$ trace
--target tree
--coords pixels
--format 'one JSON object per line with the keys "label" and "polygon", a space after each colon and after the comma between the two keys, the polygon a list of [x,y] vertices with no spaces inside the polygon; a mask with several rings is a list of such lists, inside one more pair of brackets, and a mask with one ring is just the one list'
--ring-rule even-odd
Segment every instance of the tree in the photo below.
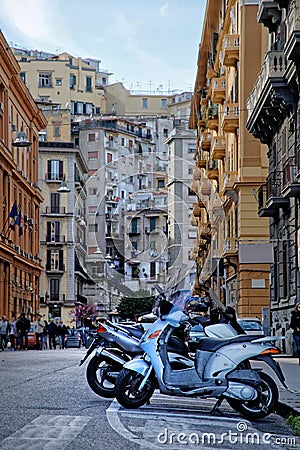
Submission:
{"label": "tree", "polygon": [[121,318],[134,320],[136,316],[149,313],[151,312],[154,304],[155,298],[154,296],[149,296],[149,292],[141,290],[135,293],[135,296],[127,297],[123,297],[118,305],[117,309]]}
{"label": "tree", "polygon": [[96,309],[94,305],[77,305],[75,309],[70,312],[75,316],[76,324],[80,324],[79,323],[83,324],[86,319],[89,318],[93,318],[96,314]]}

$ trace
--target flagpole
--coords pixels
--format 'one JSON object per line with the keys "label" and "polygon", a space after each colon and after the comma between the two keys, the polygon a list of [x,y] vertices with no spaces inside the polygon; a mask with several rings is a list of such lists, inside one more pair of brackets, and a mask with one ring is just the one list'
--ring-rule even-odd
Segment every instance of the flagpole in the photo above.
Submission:
{"label": "flagpole", "polygon": [[5,222],[1,232],[1,236],[3,235],[4,238],[8,238],[9,235],[11,231],[11,227],[9,226],[6,232],[4,234],[3,232],[6,226],[6,225],[10,218],[14,220],[15,223],[16,221],[17,220],[13,217],[11,215],[12,212],[14,207],[18,208],[17,209],[15,216],[17,218],[18,215],[21,210],[21,202],[18,206],[16,203],[16,201],[15,201],[11,210],[8,217]]}

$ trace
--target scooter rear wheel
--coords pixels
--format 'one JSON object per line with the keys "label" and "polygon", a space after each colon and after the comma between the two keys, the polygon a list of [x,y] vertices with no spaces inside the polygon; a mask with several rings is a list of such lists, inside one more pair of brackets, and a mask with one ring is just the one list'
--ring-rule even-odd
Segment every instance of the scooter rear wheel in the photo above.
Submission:
{"label": "scooter rear wheel", "polygon": [[258,398],[252,401],[244,401],[227,398],[229,405],[236,411],[242,414],[246,418],[250,420],[255,420],[263,418],[269,415],[273,411],[276,406],[278,402],[278,389],[275,383],[271,377],[263,372],[260,372],[259,375],[261,379],[260,385],[256,388],[258,392]]}
{"label": "scooter rear wheel", "polygon": [[101,355],[100,357],[94,356],[90,361],[87,367],[86,375],[88,384],[93,391],[98,395],[105,398],[115,398],[115,386],[116,376],[111,375],[111,372],[118,372],[118,374],[123,367],[119,364],[113,365],[107,361]]}
{"label": "scooter rear wheel", "polygon": [[116,398],[120,404],[122,406],[128,409],[132,409],[141,407],[148,402],[152,396],[155,389],[155,380],[150,377],[147,381],[142,390],[139,390],[139,387],[144,377],[140,374],[136,372],[123,368],[121,371],[117,380],[115,390]]}

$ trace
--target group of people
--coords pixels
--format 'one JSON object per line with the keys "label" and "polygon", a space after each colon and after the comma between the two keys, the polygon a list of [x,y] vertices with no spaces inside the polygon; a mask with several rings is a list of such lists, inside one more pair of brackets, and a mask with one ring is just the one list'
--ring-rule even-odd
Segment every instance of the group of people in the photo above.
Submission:
{"label": "group of people", "polygon": [[[11,322],[7,320],[6,316],[3,315],[0,323],[0,351],[4,351],[6,347],[12,350],[19,350],[28,349],[28,334],[31,327],[31,322],[22,312],[17,320],[15,316],[12,316]],[[65,348],[65,338],[68,333],[68,328],[64,325],[63,321],[59,321],[59,323],[55,323],[54,319],[50,319],[49,323],[43,319],[41,315],[37,313],[36,321],[33,323],[36,343],[36,350],[43,350],[47,349],[49,343],[49,349],[56,349],[57,345],[61,349]]]}

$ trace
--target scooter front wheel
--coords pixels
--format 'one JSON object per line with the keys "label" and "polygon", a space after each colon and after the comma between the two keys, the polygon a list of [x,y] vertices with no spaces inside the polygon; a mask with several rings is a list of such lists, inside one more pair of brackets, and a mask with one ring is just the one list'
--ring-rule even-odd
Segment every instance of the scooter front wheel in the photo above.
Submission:
{"label": "scooter front wheel", "polygon": [[115,385],[116,377],[115,372],[119,373],[122,367],[120,364],[113,365],[102,357],[94,356],[90,361],[87,367],[86,375],[88,384],[93,391],[98,395],[105,398],[115,398]]}
{"label": "scooter front wheel", "polygon": [[155,389],[155,380],[150,377],[140,391],[139,387],[144,377],[140,374],[134,371],[129,370],[123,368],[120,373],[116,383],[115,390],[116,398],[120,404],[122,406],[128,409],[138,408],[143,405],[147,403],[152,396]]}
{"label": "scooter front wheel", "polygon": [[271,377],[263,372],[260,372],[259,374],[261,381],[257,387],[256,387],[258,395],[256,400],[250,401],[244,401],[227,398],[229,405],[236,411],[242,414],[246,418],[250,420],[255,420],[263,418],[269,415],[273,411],[276,406],[278,402],[278,389],[275,383]]}

